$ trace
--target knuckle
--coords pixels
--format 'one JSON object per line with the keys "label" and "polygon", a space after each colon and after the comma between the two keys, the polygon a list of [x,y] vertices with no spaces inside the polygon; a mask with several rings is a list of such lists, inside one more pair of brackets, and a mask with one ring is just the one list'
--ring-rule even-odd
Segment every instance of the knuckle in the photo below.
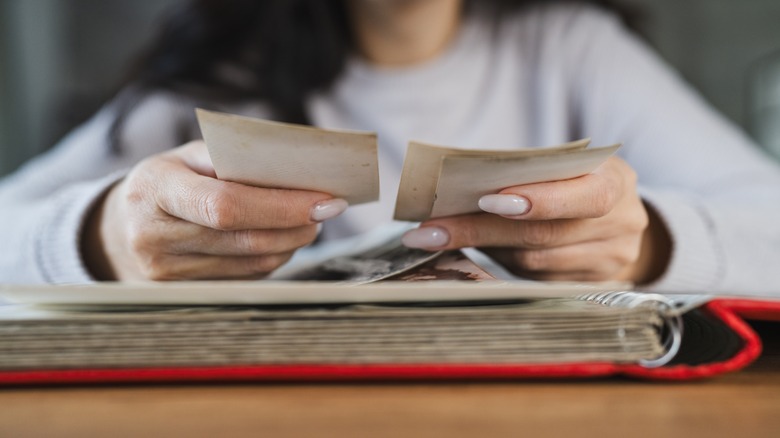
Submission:
{"label": "knuckle", "polygon": [[145,184],[135,179],[128,179],[126,184],[124,185],[124,189],[122,193],[124,199],[127,204],[133,206],[141,205],[148,196],[148,191]]}
{"label": "knuckle", "polygon": [[157,155],[147,158],[138,163],[124,178],[116,187],[121,196],[122,201],[128,206],[133,208],[130,211],[158,209],[158,198],[165,192],[163,178],[172,172],[171,165],[169,161],[165,159],[164,155]]}
{"label": "knuckle", "polygon": [[151,253],[139,258],[139,268],[143,276],[150,280],[157,281],[176,280],[171,268],[171,264],[167,262],[167,257],[161,254]]}
{"label": "knuckle", "polygon": [[141,182],[148,181],[156,181],[160,174],[170,171],[170,161],[166,158],[164,153],[147,157],[138,162],[128,175],[130,179]]}
{"label": "knuckle", "polygon": [[146,166],[140,165],[131,171],[120,184],[121,188],[120,192],[121,196],[128,205],[135,206],[141,205],[147,202],[150,198],[150,193],[152,193],[151,180],[149,175],[150,171]]}
{"label": "knuckle", "polygon": [[630,208],[622,208],[619,215],[614,215],[615,220],[613,220],[614,225],[618,225],[614,229],[615,232],[626,235],[641,235],[649,225],[650,219],[645,207],[643,209],[641,201]]}
{"label": "knuckle", "polygon": [[317,225],[312,225],[290,232],[269,230],[249,230],[236,232],[235,238],[237,247],[243,248],[249,253],[262,256],[271,255],[278,252],[294,250],[312,243],[316,238],[318,234]]}
{"label": "knuckle", "polygon": [[633,217],[631,222],[631,226],[630,230],[636,233],[642,233],[649,225],[649,216],[644,208],[640,208],[642,209],[637,209],[637,213]]}
{"label": "knuckle", "polygon": [[626,182],[636,181],[637,177],[637,174],[633,167],[624,160],[616,156],[609,157],[608,163],[610,164],[611,172],[608,174],[612,175],[616,179],[621,179]]}
{"label": "knuckle", "polygon": [[136,254],[151,254],[159,252],[168,252],[173,251],[177,244],[184,241],[182,232],[175,223],[170,222],[164,218],[154,217],[132,220],[128,221],[125,237],[129,250]]}
{"label": "knuckle", "polygon": [[517,251],[515,254],[515,261],[520,268],[525,271],[541,271],[546,270],[549,266],[549,256],[546,251],[534,250],[530,250],[526,251]]}
{"label": "knuckle", "polygon": [[128,227],[127,238],[128,246],[133,253],[138,254],[142,254],[151,253],[154,243],[154,239],[151,238],[147,228],[134,223]]}
{"label": "knuckle", "polygon": [[276,267],[273,261],[273,256],[260,256],[258,257],[253,257],[248,261],[249,265],[248,270],[253,273],[269,273],[273,271]]}
{"label": "knuckle", "polygon": [[624,266],[636,263],[640,259],[641,245],[641,239],[632,239],[632,241],[624,245],[621,245],[620,250],[617,255],[617,259],[618,263]]}
{"label": "knuckle", "polygon": [[626,266],[634,263],[638,258],[638,254],[628,249],[624,249],[616,253],[614,256],[615,263],[619,266]]}
{"label": "knuckle", "polygon": [[250,253],[258,255],[262,255],[269,252],[270,243],[266,233],[249,230],[239,231],[234,234],[236,247],[243,248]]}
{"label": "knuckle", "polygon": [[235,228],[240,222],[240,213],[239,204],[232,193],[226,189],[211,190],[197,197],[198,208],[202,211],[210,227],[219,230],[230,230]]}
{"label": "knuckle", "polygon": [[559,233],[558,227],[553,221],[541,221],[535,223],[524,231],[522,238],[524,245],[529,248],[543,248],[552,245],[556,240]]}
{"label": "knuckle", "polygon": [[250,265],[248,269],[254,273],[264,274],[272,272],[281,266],[289,259],[290,255],[266,255],[268,256],[254,257],[249,260]]}

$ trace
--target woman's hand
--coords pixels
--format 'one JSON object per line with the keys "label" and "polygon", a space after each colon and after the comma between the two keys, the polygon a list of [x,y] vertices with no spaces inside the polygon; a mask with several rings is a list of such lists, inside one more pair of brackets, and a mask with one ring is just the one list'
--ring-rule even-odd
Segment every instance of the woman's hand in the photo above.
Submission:
{"label": "woman's hand", "polygon": [[86,263],[99,279],[132,280],[136,279],[169,280],[259,278],[265,276],[286,262],[297,249],[313,242],[317,234],[317,223],[341,214],[347,207],[346,201],[316,192],[257,188],[217,179],[204,143],[197,141],[140,162],[125,179],[112,188],[88,220],[83,245]]}
{"label": "woman's hand", "polygon": [[524,277],[541,280],[587,281],[627,280],[642,284],[651,282],[661,275],[669,259],[670,243],[664,227],[652,212],[645,207],[636,190],[636,175],[632,168],[619,158],[612,157],[591,174],[569,180],[510,187],[497,194],[483,197],[479,204],[481,209],[488,212],[430,220],[404,235],[404,243],[408,246],[433,250],[478,247],[515,273]]}

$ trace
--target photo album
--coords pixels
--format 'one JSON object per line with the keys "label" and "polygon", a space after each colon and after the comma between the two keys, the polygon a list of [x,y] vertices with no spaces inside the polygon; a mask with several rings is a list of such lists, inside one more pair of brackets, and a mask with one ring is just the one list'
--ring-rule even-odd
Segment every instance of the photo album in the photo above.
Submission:
{"label": "photo album", "polygon": [[[415,223],[433,218],[478,212],[478,198],[515,185],[570,179],[590,173],[613,154],[620,146],[590,147],[587,139],[552,147],[510,150],[465,150],[410,141],[403,168],[392,225],[353,239],[307,247],[271,277],[260,281],[99,283],[82,285],[0,285],[0,385],[128,382],[243,381],[333,381],[563,378],[620,375],[659,380],[681,380],[712,376],[744,368],[761,354],[761,341],[745,319],[780,320],[780,301],[765,297],[643,293],[624,283],[535,282],[514,277],[476,249],[432,252],[404,247],[399,237]],[[197,115],[218,179],[262,187],[323,191],[356,205],[379,199],[377,137],[374,133],[325,130],[198,109]]]}

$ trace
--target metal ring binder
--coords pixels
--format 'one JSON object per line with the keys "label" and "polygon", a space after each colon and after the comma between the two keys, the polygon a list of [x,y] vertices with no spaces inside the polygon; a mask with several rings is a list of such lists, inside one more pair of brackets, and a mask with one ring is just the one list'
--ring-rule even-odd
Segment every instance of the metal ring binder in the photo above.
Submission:
{"label": "metal ring binder", "polygon": [[653,368],[662,366],[669,362],[678,352],[682,341],[683,323],[681,314],[675,310],[675,306],[672,300],[662,295],[649,293],[643,293],[628,291],[621,291],[617,292],[602,292],[580,295],[579,299],[590,301],[608,306],[631,308],[649,305],[658,309],[662,318],[666,331],[666,335],[663,340],[663,345],[665,352],[662,356],[654,359],[640,360],[639,362],[643,367]]}

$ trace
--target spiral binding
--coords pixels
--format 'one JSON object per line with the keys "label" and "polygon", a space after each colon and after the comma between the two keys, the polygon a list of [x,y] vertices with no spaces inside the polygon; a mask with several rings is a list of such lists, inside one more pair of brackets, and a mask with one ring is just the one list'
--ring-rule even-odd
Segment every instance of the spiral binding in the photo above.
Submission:
{"label": "spiral binding", "polygon": [[670,361],[679,351],[682,339],[683,325],[681,313],[677,310],[674,302],[663,295],[628,291],[613,292],[599,292],[581,295],[576,298],[612,307],[633,308],[644,306],[650,306],[658,310],[662,319],[666,333],[663,343],[665,353],[660,357],[653,359],[645,359],[638,361],[643,367],[654,368],[664,365]]}

